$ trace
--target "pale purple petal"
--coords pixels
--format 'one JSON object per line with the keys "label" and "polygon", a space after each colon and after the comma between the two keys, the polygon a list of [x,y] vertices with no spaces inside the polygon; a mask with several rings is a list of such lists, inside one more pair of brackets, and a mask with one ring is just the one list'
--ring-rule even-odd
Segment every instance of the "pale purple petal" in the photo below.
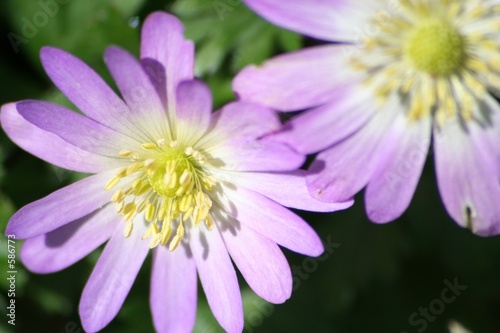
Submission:
{"label": "pale purple petal", "polygon": [[482,119],[481,124],[481,132],[482,136],[478,136],[478,140],[482,143],[476,143],[476,144],[484,147],[484,150],[493,155],[497,169],[497,176],[500,178],[500,105],[498,101],[490,96],[484,99],[485,104],[482,110],[483,114],[477,116],[478,119]]}
{"label": "pale purple petal", "polygon": [[143,25],[141,39],[141,61],[155,86],[156,86],[164,105],[169,105],[169,109],[174,109],[176,88],[181,81],[194,79],[194,46],[192,42],[184,39],[183,32],[183,28],[182,24],[175,16],[162,12],[154,12],[148,16]]}
{"label": "pale purple petal", "polygon": [[309,170],[311,174],[306,179],[309,190],[312,195],[320,200],[330,202],[337,202],[350,199],[368,183],[373,176],[379,162],[380,146],[387,131],[401,110],[398,102],[394,101],[384,110],[379,110],[371,120],[362,128],[344,140],[320,153],[312,164]]}
{"label": "pale purple petal", "polygon": [[282,125],[276,112],[266,107],[251,103],[241,102],[233,102],[226,105],[212,115],[210,132],[201,139],[199,145],[202,146],[204,145],[209,146],[221,141],[225,141],[231,139],[238,141],[253,141],[271,132],[279,130]]}
{"label": "pale purple petal", "polygon": [[280,128],[281,124],[275,112],[267,108],[254,104],[242,102],[235,102],[227,105],[213,115],[210,131],[198,142],[197,146],[208,152],[211,158],[209,162],[218,167],[226,170],[253,171],[281,171],[294,170],[303,164],[305,157],[284,144],[263,140],[255,140]]}
{"label": "pale purple petal", "polygon": [[107,49],[104,56],[105,62],[119,89],[123,97],[130,109],[131,117],[136,119],[136,127],[149,134],[144,141],[154,139],[154,142],[168,133],[168,125],[166,109],[148,76],[139,62],[134,56],[120,48],[113,46]]}
{"label": "pale purple petal", "polygon": [[263,195],[284,206],[297,209],[321,212],[330,212],[347,208],[354,204],[352,200],[344,202],[334,203],[323,202],[311,197],[306,185],[305,177],[307,173],[301,170],[283,173],[246,172],[223,172],[216,174],[219,179],[227,179],[228,181],[252,190]]}
{"label": "pale purple petal", "polygon": [[242,303],[238,282],[234,268],[217,227],[210,231],[205,229],[201,231],[202,226],[191,228],[190,245],[196,264],[200,279],[210,307],[215,317],[221,326],[229,333],[241,333],[243,329],[244,323]]}
{"label": "pale purple petal", "polygon": [[302,153],[307,154],[318,152],[342,140],[358,130],[368,122],[378,110],[376,105],[373,101],[373,95],[371,91],[367,89],[360,89],[359,84],[354,84],[335,90],[332,94],[329,102],[321,106],[302,113],[295,117],[285,124],[283,130],[268,137],[268,139],[285,143]]}
{"label": "pale purple petal", "polygon": [[109,205],[90,215],[70,223],[44,235],[41,235],[34,238],[27,239],[24,243],[21,250],[21,258],[24,265],[32,272],[43,274],[55,272],[63,269],[77,262],[94,250],[110,238],[116,228],[122,220],[122,217],[116,213],[114,206]]}
{"label": "pale purple petal", "polygon": [[288,146],[284,144],[277,142],[262,141],[262,140],[250,142],[247,141],[241,142],[233,141],[227,142],[225,146],[221,146],[214,150],[212,155],[215,159],[214,163],[221,169],[225,170],[248,171],[285,171],[294,170],[300,167],[305,162],[305,156],[298,153]]}
{"label": "pale purple petal", "polygon": [[[435,164],[439,189],[443,202],[449,214],[459,225],[470,229],[478,235],[487,236],[495,235],[500,233],[500,177],[498,173],[497,154],[499,141],[497,137],[493,150],[491,138],[498,135],[499,119],[498,115],[491,116],[498,111],[498,107],[487,109],[486,123],[482,124],[477,120],[467,122],[465,126],[457,119],[451,119],[440,128],[434,128]],[[489,103],[489,108],[493,105]]]}
{"label": "pale purple petal", "polygon": [[104,81],[96,72],[78,58],[62,50],[51,47],[43,47],[40,54],[43,67],[56,86],[86,115],[100,123],[117,130],[129,128],[131,123],[125,118],[130,111],[128,107]]}
{"label": "pale purple petal", "polygon": [[140,239],[147,227],[141,218],[137,218],[131,235],[127,238],[124,237],[122,228],[117,228],[100,257],[83,291],[79,307],[79,311],[83,327],[86,332],[97,332],[106,326],[118,313],[149,251],[149,241]]}
{"label": "pale purple petal", "polygon": [[171,252],[164,246],[160,246],[153,251],[153,263],[151,281],[150,301],[153,319],[156,331],[160,333],[178,333],[191,332],[194,326],[196,316],[197,298],[197,280],[196,265],[191,253],[188,253],[188,248],[180,245],[176,250]]}
{"label": "pale purple petal", "polygon": [[25,206],[13,215],[7,226],[6,234],[15,234],[16,238],[22,239],[31,238],[54,230],[68,223],[81,218],[91,213],[100,208],[110,201],[112,193],[104,190],[105,185],[115,174],[116,170],[110,171],[88,177],[75,183],[56,191],[44,198],[29,204]]}
{"label": "pale purple petal", "polygon": [[275,57],[265,62],[260,66],[249,66],[242,70],[235,78],[233,82],[233,88],[240,99],[251,102],[259,103],[280,111],[296,111],[312,107],[318,106],[331,100],[334,95],[345,86],[360,80],[361,74],[354,71],[348,63],[351,54],[357,51],[354,45],[326,45],[313,47]]}
{"label": "pale purple petal", "polygon": [[139,146],[138,142],[119,133],[91,119],[63,107],[48,102],[27,100],[18,103],[17,107],[19,114],[32,124],[46,131],[53,133],[70,144],[87,151],[109,157],[115,157],[113,163],[115,165],[119,163],[118,152],[123,149],[130,148],[134,145]]}
{"label": "pale purple petal", "polygon": [[[227,202],[220,202],[220,207],[225,207],[228,213],[232,215],[235,219],[248,226],[265,237],[280,245],[298,253],[310,256],[319,256],[324,250],[323,244],[318,236],[315,232],[307,223],[294,213],[260,194],[240,186],[235,190],[225,186],[223,191],[227,197]],[[234,206],[234,210],[229,208]]]}
{"label": "pale purple petal", "polygon": [[292,288],[292,277],[290,267],[285,257],[277,244],[254,231],[244,224],[242,224],[234,230],[226,230],[222,232],[223,239],[232,258],[248,284],[257,295],[269,302],[274,303],[283,303],[291,296]]}
{"label": "pale purple petal", "polygon": [[379,223],[390,222],[401,216],[408,207],[415,191],[423,169],[429,149],[431,138],[431,117],[425,117],[419,120],[409,121],[407,115],[401,113],[386,135],[380,149],[378,166],[365,191],[365,201],[368,218],[373,221]]}
{"label": "pale purple petal", "polygon": [[284,27],[304,34],[313,37],[330,41],[338,41],[351,42],[359,40],[363,35],[365,29],[369,28],[368,14],[373,8],[375,1],[321,0],[289,0],[285,1],[267,0],[243,0],[247,5],[265,18],[274,23]]}
{"label": "pale purple petal", "polygon": [[52,133],[44,130],[32,124],[20,115],[16,107],[17,103],[10,103],[2,106],[0,115],[1,125],[6,134],[19,146],[30,153],[50,163],[66,169],[88,173],[96,173],[116,167],[120,164],[116,159],[107,157],[83,150],[71,144]]}
{"label": "pale purple petal", "polygon": [[177,89],[176,125],[177,135],[178,139],[183,142],[195,143],[201,136],[203,136],[209,127],[211,121],[212,105],[212,96],[209,87],[202,82],[197,80],[185,81],[180,84]]}

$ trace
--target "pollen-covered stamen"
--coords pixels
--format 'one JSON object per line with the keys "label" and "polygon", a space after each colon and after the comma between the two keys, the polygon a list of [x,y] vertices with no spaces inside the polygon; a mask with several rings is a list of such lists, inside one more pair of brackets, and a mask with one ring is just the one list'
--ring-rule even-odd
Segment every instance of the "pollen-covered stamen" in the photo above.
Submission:
{"label": "pollen-covered stamen", "polygon": [[497,54],[500,50],[500,5],[477,0],[399,0],[398,10],[389,14],[383,11],[375,13],[372,19],[372,24],[378,33],[363,40],[361,56],[354,55],[349,61],[354,70],[366,73],[365,85],[373,90],[380,105],[385,104],[390,96],[396,95],[409,104],[408,119],[415,120],[434,113],[439,125],[450,117],[458,115],[464,120],[470,120],[478,100],[482,99],[488,92],[488,87],[500,92],[500,59]]}
{"label": "pollen-covered stamen", "polygon": [[142,239],[150,238],[150,248],[166,244],[170,241],[169,248],[172,252],[181,242],[185,232],[185,224],[189,223],[196,228],[202,220],[210,231],[214,225],[210,210],[212,206],[212,201],[207,193],[217,184],[216,179],[207,172],[203,166],[207,160],[204,154],[192,147],[184,147],[176,141],[167,142],[162,138],[154,142],[147,142],[142,145],[142,150],[138,152],[123,150],[118,153],[119,157],[130,159],[130,163],[127,167],[123,168],[106,184],[105,189],[110,190],[122,182],[121,187],[115,191],[111,199],[116,205],[117,212],[124,217],[126,224],[124,232],[125,238],[131,234],[135,217],[139,214],[144,214],[144,219],[151,224]]}

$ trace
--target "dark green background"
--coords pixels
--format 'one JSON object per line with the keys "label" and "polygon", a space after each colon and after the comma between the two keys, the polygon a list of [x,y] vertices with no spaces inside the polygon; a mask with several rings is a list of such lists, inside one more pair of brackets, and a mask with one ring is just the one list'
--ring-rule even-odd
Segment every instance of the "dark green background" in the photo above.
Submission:
{"label": "dark green background", "polygon": [[[358,196],[356,205],[347,211],[330,214],[301,214],[316,228],[322,239],[337,243],[335,251],[321,261],[313,261],[284,250],[291,264],[297,267],[306,266],[310,273],[295,273],[296,289],[287,304],[272,306],[256,297],[242,279],[241,284],[245,306],[246,332],[356,332],[415,333],[424,325],[411,326],[409,316],[441,296],[445,279],[468,286],[433,322],[428,322],[425,332],[448,332],[447,325],[452,320],[457,320],[474,332],[500,332],[500,241],[498,237],[480,238],[460,228],[447,216],[437,193],[431,154],[411,206],[402,219],[386,225],[374,225],[368,221],[364,212],[362,195]],[[261,62],[272,55],[297,49],[315,42],[275,27],[257,17],[236,0],[181,0],[177,1],[113,0],[65,0],[66,4],[58,6],[58,12],[15,50],[8,39],[9,32],[23,37],[23,26],[42,10],[37,0],[0,0],[0,32],[1,40],[0,71],[1,82],[0,103],[30,98],[48,100],[73,107],[54,87],[43,72],[38,55],[41,45],[53,45],[68,50],[94,67],[109,81],[102,57],[105,46],[116,43],[138,55],[140,24],[151,11],[164,9],[177,14],[185,24],[187,36],[195,41],[197,49],[196,74],[210,84],[215,97],[215,108],[234,98],[230,85],[232,77],[247,64]],[[17,262],[16,327],[9,326],[4,312],[7,300],[7,283],[4,272],[0,281],[0,306],[3,310],[0,320],[0,332],[83,332],[77,311],[80,294],[98,256],[99,250],[77,264],[61,272],[44,276],[29,273]],[[3,231],[9,218],[18,208],[76,180],[83,176],[51,166],[17,148],[0,131],[0,226]],[[153,332],[148,300],[150,264],[148,259],[120,313],[103,332]],[[221,331],[212,316],[200,287],[198,314],[195,332],[208,333]],[[7,243],[5,237],[0,237],[0,269],[7,272]]]}

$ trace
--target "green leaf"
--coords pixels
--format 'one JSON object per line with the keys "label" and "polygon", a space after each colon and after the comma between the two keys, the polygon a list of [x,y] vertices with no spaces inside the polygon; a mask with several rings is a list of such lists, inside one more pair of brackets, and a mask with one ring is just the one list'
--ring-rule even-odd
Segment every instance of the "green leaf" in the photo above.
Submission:
{"label": "green leaf", "polygon": [[[101,59],[104,49],[111,44],[116,44],[137,53],[139,44],[138,30],[131,27],[128,23],[132,12],[139,8],[143,0],[124,1],[108,0],[99,1],[41,2],[29,0],[8,0],[6,8],[9,12],[10,23],[14,33],[22,40],[17,47],[13,47],[13,51],[27,57],[41,73],[41,68],[39,57],[40,48],[47,45],[58,47],[76,55],[102,72],[104,65]],[[50,3],[50,6],[42,6],[41,3]]]}
{"label": "green leaf", "polygon": [[186,26],[186,36],[197,43],[197,53],[196,74],[200,76],[214,75],[223,68],[225,64],[230,64],[231,74],[234,74],[250,63],[260,63],[276,53],[295,50],[301,47],[301,37],[295,33],[279,28],[265,21],[252,12],[240,2],[225,0],[208,1],[204,0],[184,0],[176,3],[172,9],[180,18]]}

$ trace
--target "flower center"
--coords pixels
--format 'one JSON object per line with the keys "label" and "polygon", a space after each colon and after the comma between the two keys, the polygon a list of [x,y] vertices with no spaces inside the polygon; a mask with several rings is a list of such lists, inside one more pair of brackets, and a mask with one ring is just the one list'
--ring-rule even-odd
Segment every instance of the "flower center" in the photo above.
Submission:
{"label": "flower center", "polygon": [[359,50],[353,50],[348,62],[352,69],[360,73],[363,78],[362,84],[373,92],[380,109],[388,103],[390,98],[407,107],[405,111],[408,120],[413,121],[432,115],[440,127],[446,121],[458,117],[464,121],[473,121],[478,104],[488,93],[489,88],[494,91],[500,90],[500,64],[498,53],[500,46],[500,3],[481,0],[396,0],[395,4],[387,5],[385,1],[375,1],[382,6],[374,11]]}
{"label": "flower center", "polygon": [[[208,194],[217,183],[216,179],[205,170],[206,157],[200,152],[191,147],[182,147],[176,140],[167,144],[163,138],[154,143],[143,143],[141,151],[123,150],[119,152],[119,157],[130,159],[129,166],[120,170],[105,186],[105,190],[110,190],[121,183],[121,187],[114,192],[111,201],[117,204],[117,212],[124,217],[126,224],[124,235],[128,237],[131,233],[135,217],[143,212],[145,221],[150,222],[150,226],[144,235],[143,239],[151,237],[150,248],[160,245],[164,245],[170,241],[169,248],[172,251],[179,245],[183,237],[185,228],[184,224],[189,220],[196,227],[203,220],[209,229],[213,229],[213,219],[210,213],[212,202]],[[175,236],[171,239],[174,228],[177,228]]]}
{"label": "flower center", "polygon": [[457,71],[462,67],[466,56],[464,39],[458,31],[450,24],[443,20],[431,19],[423,22],[418,25],[409,33],[409,37],[405,49],[405,55],[417,70],[437,76],[445,76]]}

